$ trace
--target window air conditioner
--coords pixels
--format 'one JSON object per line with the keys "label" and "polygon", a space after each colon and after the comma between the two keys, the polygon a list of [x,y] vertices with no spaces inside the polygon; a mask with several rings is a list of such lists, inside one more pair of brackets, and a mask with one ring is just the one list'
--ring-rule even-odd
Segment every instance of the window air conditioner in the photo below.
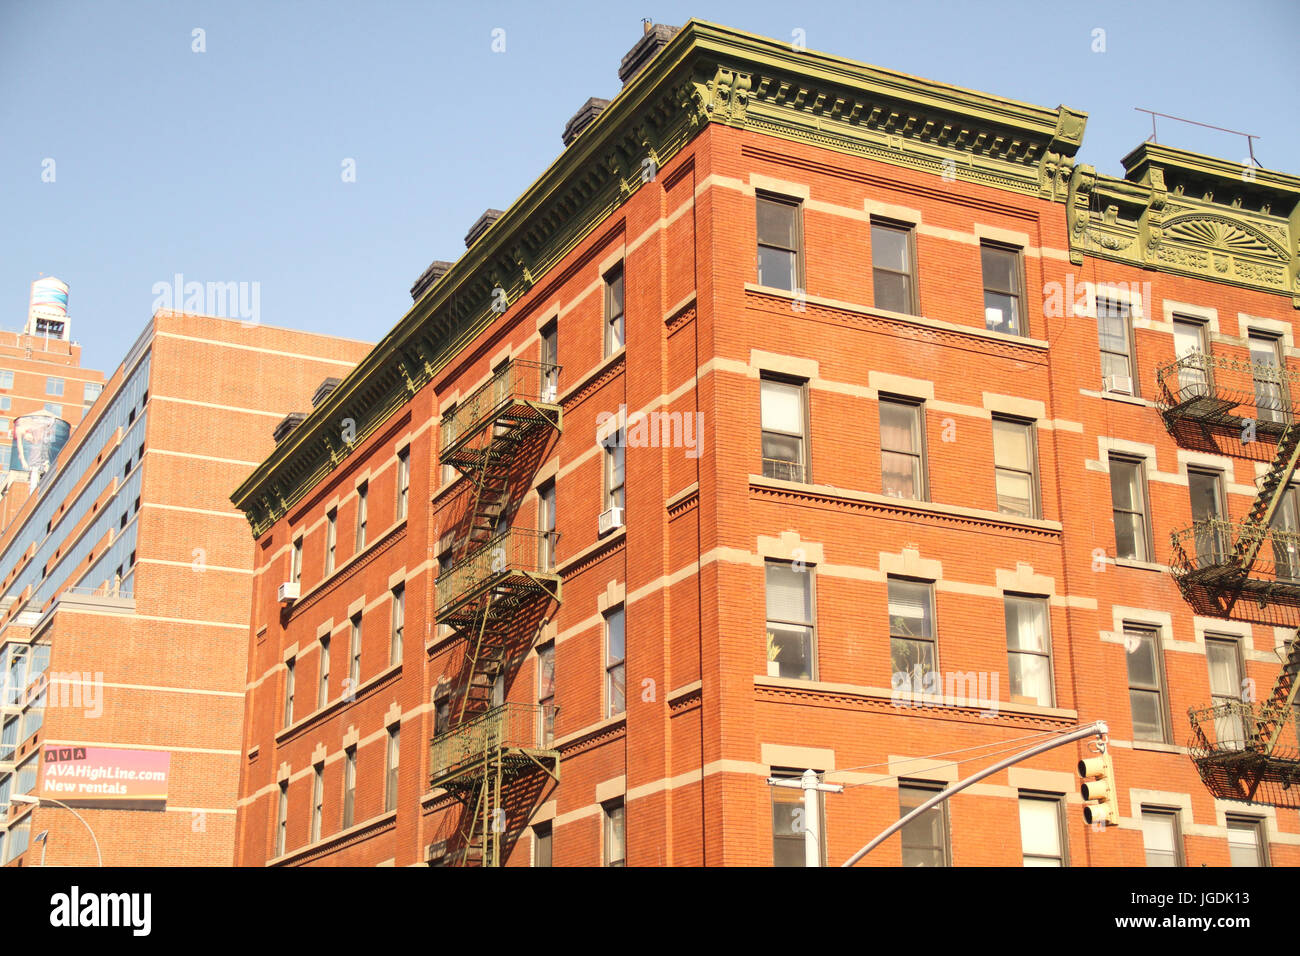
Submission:
{"label": "window air conditioner", "polygon": [[603,535],[624,525],[624,509],[619,507],[614,507],[603,512],[599,518],[598,533]]}
{"label": "window air conditioner", "polygon": [[291,603],[299,599],[300,595],[300,584],[295,582],[285,582],[280,585],[278,589],[278,600],[280,604],[286,604]]}

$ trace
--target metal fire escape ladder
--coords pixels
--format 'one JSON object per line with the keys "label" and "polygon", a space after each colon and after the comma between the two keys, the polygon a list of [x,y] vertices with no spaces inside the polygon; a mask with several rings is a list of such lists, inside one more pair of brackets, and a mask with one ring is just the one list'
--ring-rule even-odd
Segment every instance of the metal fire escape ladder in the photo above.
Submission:
{"label": "metal fire escape ladder", "polygon": [[1285,489],[1290,481],[1300,458],[1300,427],[1290,422],[1282,432],[1271,468],[1265,476],[1233,550],[1232,561],[1242,578],[1249,574],[1270,527],[1282,497],[1278,492]]}
{"label": "metal fire escape ladder", "polygon": [[1282,667],[1267,703],[1261,709],[1258,730],[1262,751],[1265,756],[1273,756],[1290,715],[1293,721],[1298,686],[1297,673],[1300,669],[1300,629],[1290,637],[1280,652]]}
{"label": "metal fire escape ladder", "polygon": [[558,375],[558,367],[511,361],[443,421],[442,459],[474,481],[466,515],[469,525],[459,544],[456,562],[438,578],[435,620],[465,639],[461,699],[447,729],[431,741],[431,785],[451,792],[463,807],[458,831],[468,864],[501,866],[506,816],[506,789],[515,779],[539,767],[558,780],[558,751],[539,745],[540,705],[494,702],[494,683],[506,665],[506,644],[529,608],[539,601],[560,600],[560,579],[539,557],[543,533],[506,527],[502,519],[513,478],[521,478],[537,429],[549,426],[560,432],[562,409],[548,397],[543,383]]}

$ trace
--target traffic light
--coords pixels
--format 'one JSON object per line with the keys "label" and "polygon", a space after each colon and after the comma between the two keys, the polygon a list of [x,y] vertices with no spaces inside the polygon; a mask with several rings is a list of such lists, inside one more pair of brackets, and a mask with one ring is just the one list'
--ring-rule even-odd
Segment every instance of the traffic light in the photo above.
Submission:
{"label": "traffic light", "polygon": [[1116,790],[1111,756],[1102,743],[1099,755],[1079,760],[1078,773],[1084,779],[1081,788],[1081,795],[1084,802],[1084,820],[1091,825],[1118,825],[1119,819]]}

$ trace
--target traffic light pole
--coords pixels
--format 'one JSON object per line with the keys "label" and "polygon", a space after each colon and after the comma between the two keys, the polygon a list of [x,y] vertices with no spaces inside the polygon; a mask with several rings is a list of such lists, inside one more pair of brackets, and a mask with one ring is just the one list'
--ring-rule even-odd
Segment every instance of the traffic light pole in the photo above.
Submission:
{"label": "traffic light pole", "polygon": [[1049,750],[1092,736],[1102,737],[1108,733],[1108,725],[1103,721],[1097,721],[1090,725],[1070,732],[1060,737],[1046,741],[1005,759],[958,782],[927,800],[889,827],[841,865],[850,868],[881,843],[912,820],[962,790],[981,780],[1010,766]]}

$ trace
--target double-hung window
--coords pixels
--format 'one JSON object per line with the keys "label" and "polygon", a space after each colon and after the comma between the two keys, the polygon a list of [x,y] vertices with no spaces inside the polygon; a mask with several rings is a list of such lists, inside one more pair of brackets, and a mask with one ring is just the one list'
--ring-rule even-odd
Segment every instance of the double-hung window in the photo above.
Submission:
{"label": "double-hung window", "polygon": [[[804,817],[806,813],[803,790],[771,785],[772,836],[773,842],[773,862],[775,867],[805,867],[807,860],[807,841],[813,828]],[[825,848],[824,803],[821,792],[816,792],[815,799],[818,815],[817,832],[820,836],[820,845],[817,849],[824,864],[826,857]],[[793,768],[772,768],[771,778],[796,780],[801,778],[803,771]]]}
{"label": "double-hung window", "polygon": [[346,829],[352,826],[354,820],[355,802],[357,748],[353,746],[345,751],[343,810],[342,828]]}
{"label": "double-hung window", "polygon": [[882,491],[887,496],[918,500],[928,500],[922,403],[900,399],[880,398],[880,436],[882,471]]}
{"label": "double-hung window", "polygon": [[316,705],[318,709],[325,707],[328,702],[329,696],[330,664],[330,638],[327,634],[320,637],[319,648],[319,675],[317,701]]}
{"label": "double-hung window", "polygon": [[365,547],[367,531],[368,511],[368,483],[363,482],[357,489],[358,503],[357,507],[355,551],[360,551]]}
{"label": "double-hung window", "polygon": [[403,655],[404,625],[405,611],[405,587],[402,583],[392,590],[392,631],[390,649],[390,665],[401,662]]}
{"label": "double-hung window", "polygon": [[757,224],[757,271],[758,285],[792,292],[803,288],[801,253],[802,237],[801,208],[799,200],[760,193],[756,198]]}
{"label": "double-hung window", "polygon": [[1162,662],[1158,629],[1125,622],[1124,633],[1133,733],[1135,740],[1172,743],[1169,734]]}
{"label": "double-hung window", "polygon": [[1040,706],[1051,707],[1054,703],[1052,663],[1049,627],[1048,603],[1045,598],[1007,595],[1005,599],[1005,620],[1009,667],[1010,693],[1013,700],[1018,697],[1025,698]]}
{"label": "double-hung window", "polygon": [[1033,518],[1039,517],[1039,500],[1034,423],[1013,418],[993,417],[995,478],[998,509],[1001,513]]}
{"label": "double-hung window", "polygon": [[[945,867],[951,865],[951,852],[947,809],[948,803],[943,801],[912,820],[901,829],[902,855],[902,865],[906,867]],[[943,785],[914,781],[899,781],[900,818],[913,811],[943,789]]]}
{"label": "double-hung window", "polygon": [[603,865],[609,867],[620,867],[625,866],[626,849],[625,844],[625,807],[623,797],[602,805],[604,824],[604,840]]}
{"label": "double-hung window", "polygon": [[400,725],[394,725],[388,730],[386,745],[385,800],[385,812],[391,811],[396,808],[399,764],[400,754]]}
{"label": "double-hung window", "polygon": [[552,641],[538,647],[538,702],[541,714],[541,723],[539,733],[539,746],[544,749],[550,749],[554,742],[555,712],[555,645]]}
{"label": "double-hung window", "polygon": [[317,842],[321,836],[323,811],[323,776],[324,764],[315,764],[313,782],[313,795],[310,840],[311,844]]}
{"label": "double-hung window", "polygon": [[605,315],[605,356],[613,355],[625,345],[624,284],[624,271],[622,262],[609,271],[604,277],[605,289],[604,311]]}
{"label": "double-hung window", "polygon": [[335,569],[335,563],[337,539],[337,509],[332,509],[327,514],[326,570],[326,575],[332,574]]}
{"label": "double-hung window", "polygon": [[605,671],[607,718],[622,714],[626,710],[625,691],[625,609],[621,606],[605,614]]}
{"label": "double-hung window", "polygon": [[558,401],[558,377],[560,369],[558,363],[558,323],[553,321],[541,331],[540,356],[541,372],[541,401],[545,403],[554,403]]}
{"label": "double-hung window", "polygon": [[1106,392],[1136,396],[1138,394],[1131,313],[1129,304],[1099,295],[1096,302],[1103,383],[1103,388]]}
{"label": "double-hung window", "polygon": [[625,507],[625,472],[626,430],[619,430],[608,437],[604,442],[606,505],[606,510]]}
{"label": "double-hung window", "polygon": [[808,680],[816,678],[814,598],[813,573],[811,567],[800,563],[766,561],[766,647],[769,675]]}
{"label": "double-hung window", "polygon": [[1027,334],[1025,326],[1021,294],[1022,276],[1021,254],[1019,249],[988,243],[981,243],[981,251],[986,329],[1019,336]]}
{"label": "double-hung window", "polygon": [[1179,867],[1183,865],[1182,843],[1176,810],[1154,809],[1143,806],[1141,810],[1140,826],[1142,831],[1146,862],[1147,867]]}
{"label": "double-hung window", "polygon": [[1231,867],[1265,867],[1269,865],[1265,832],[1263,819],[1258,817],[1240,816],[1228,816],[1226,820],[1228,832],[1228,839]]}
{"label": "double-hung window", "polygon": [[1023,867],[1062,867],[1067,866],[1065,830],[1063,823],[1063,798],[1057,795],[1021,793],[1019,797],[1019,810]]}
{"label": "double-hung window", "polygon": [[871,239],[874,300],[875,308],[914,316],[918,311],[913,228],[904,225],[878,221],[871,221]]}
{"label": "double-hung window", "polygon": [[760,402],[762,438],[763,476],[798,482],[811,481],[808,465],[807,430],[807,384],[765,376],[760,381]]}
{"label": "double-hung window", "polygon": [[1141,460],[1110,456],[1109,463],[1114,525],[1116,540],[1116,557],[1149,562],[1152,556],[1147,518],[1147,508],[1144,469]]}
{"label": "double-hung window", "polygon": [[407,515],[409,492],[410,470],[410,452],[409,448],[401,450],[397,457],[397,493],[396,516],[398,520],[404,519]]}
{"label": "double-hung window", "polygon": [[891,666],[894,675],[908,675],[913,687],[920,684],[914,678],[937,671],[937,644],[935,632],[933,586],[926,582],[890,577],[888,581],[888,606]]}

